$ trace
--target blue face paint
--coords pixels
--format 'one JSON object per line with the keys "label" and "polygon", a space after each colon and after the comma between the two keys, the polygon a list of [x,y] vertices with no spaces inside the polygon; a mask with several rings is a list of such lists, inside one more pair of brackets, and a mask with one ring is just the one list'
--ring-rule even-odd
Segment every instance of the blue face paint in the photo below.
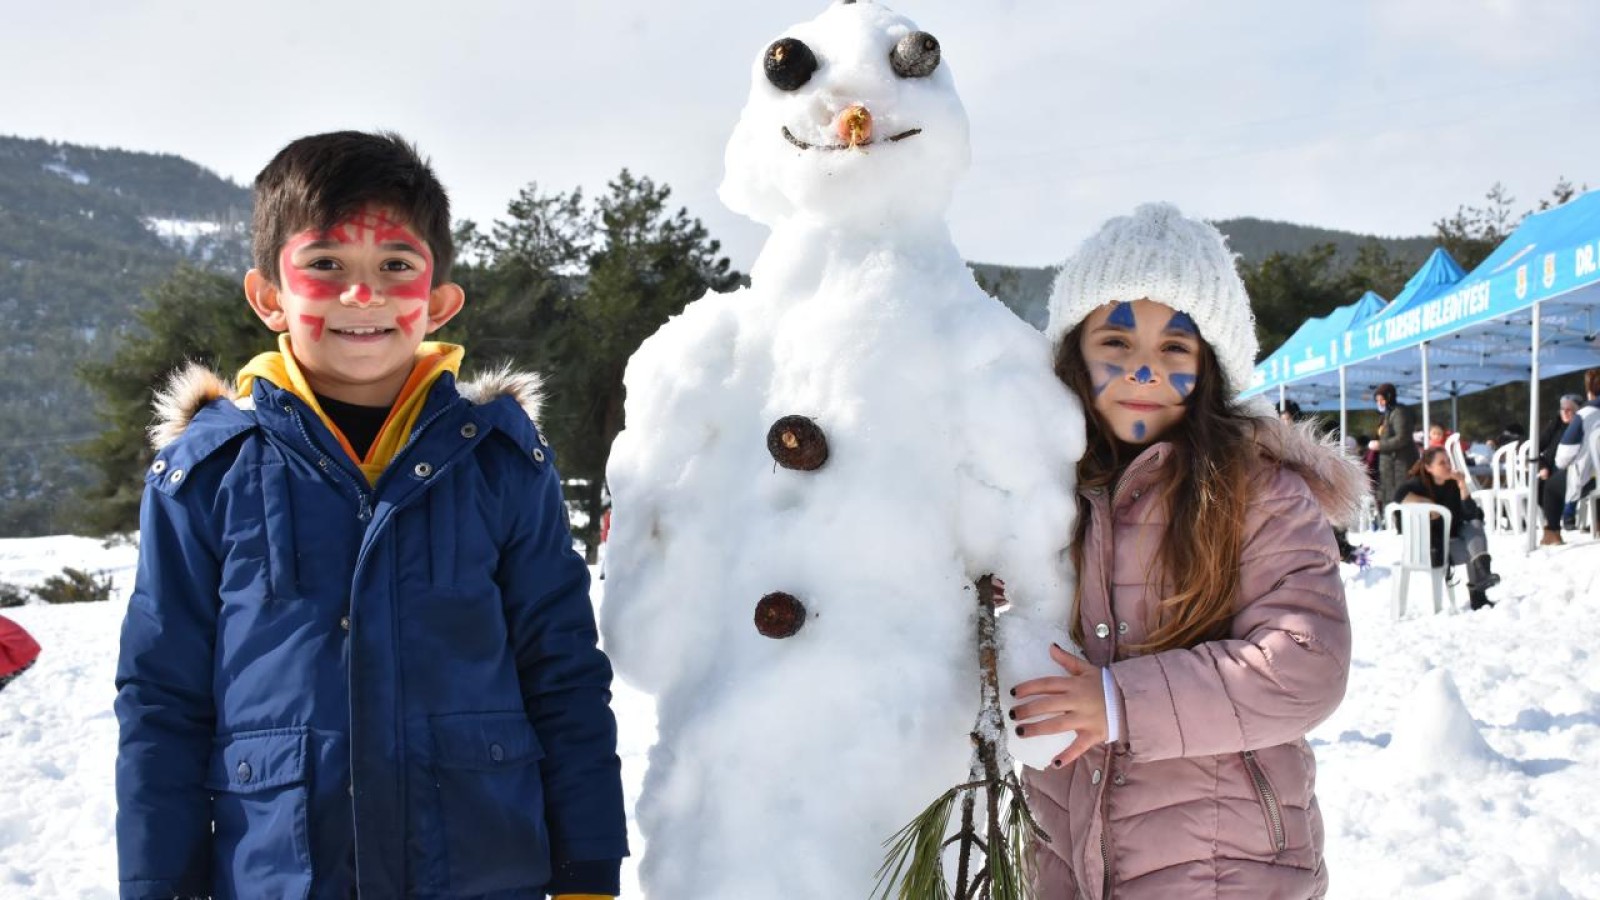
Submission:
{"label": "blue face paint", "polygon": [[1148,366],[1141,366],[1134,374],[1135,380],[1140,384],[1148,384],[1153,378],[1153,374]]}
{"label": "blue face paint", "polygon": [[1113,308],[1107,320],[1108,324],[1122,328],[1135,329],[1137,325],[1134,313],[1131,304],[1127,302],[1119,302]]}
{"label": "blue face paint", "polygon": [[1147,430],[1144,421],[1138,421],[1133,424],[1133,434],[1136,440],[1144,440]]}
{"label": "blue face paint", "polygon": [[1098,397],[1114,380],[1121,377],[1125,371],[1123,367],[1108,363],[1099,363],[1100,368],[1104,371],[1106,377],[1102,380],[1098,380],[1093,383],[1094,396]]}
{"label": "blue face paint", "polygon": [[1176,390],[1181,398],[1187,400],[1192,393],[1197,379],[1196,375],[1190,374],[1176,373],[1170,376],[1170,382]]}
{"label": "blue face paint", "polygon": [[1166,326],[1165,330],[1172,331],[1178,331],[1191,334],[1198,335],[1198,329],[1194,322],[1186,313],[1180,312],[1176,312]]}

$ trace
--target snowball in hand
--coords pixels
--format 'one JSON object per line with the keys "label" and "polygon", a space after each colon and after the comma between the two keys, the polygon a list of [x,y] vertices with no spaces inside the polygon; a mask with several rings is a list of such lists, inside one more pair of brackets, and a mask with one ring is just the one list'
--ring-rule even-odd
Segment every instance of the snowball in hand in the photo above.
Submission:
{"label": "snowball in hand", "polygon": [[944,211],[968,156],[966,120],[945,61],[923,37],[897,48],[920,29],[874,2],[836,5],[756,48],[749,101],[729,143],[723,200],[773,229],[744,290],[699,299],[644,343],[627,365],[625,422],[607,466],[614,507],[602,620],[607,650],[622,677],[657,697],[658,734],[636,816],[647,842],[640,882],[651,897],[865,897],[872,893],[884,841],[944,791],[967,780],[979,694],[974,578],[994,572],[1006,580],[1011,599],[1063,628],[1071,591],[1065,552],[1075,513],[1071,477],[1083,444],[1082,409],[1052,374],[1046,339],[980,290],[949,237]]}

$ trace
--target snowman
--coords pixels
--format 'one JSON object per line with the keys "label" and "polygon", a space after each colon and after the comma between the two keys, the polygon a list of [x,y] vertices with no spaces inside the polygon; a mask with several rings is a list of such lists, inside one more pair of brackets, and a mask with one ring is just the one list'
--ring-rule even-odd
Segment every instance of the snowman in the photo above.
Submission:
{"label": "snowman", "polygon": [[[639,873],[646,894],[661,898],[865,898],[871,893],[888,838],[940,793],[967,780],[978,697],[975,579],[991,573],[1005,579],[1011,608],[1002,618],[1002,686],[1058,670],[1044,648],[1065,636],[1072,589],[1067,552],[1076,511],[1071,478],[1083,445],[1082,409],[1053,375],[1047,340],[979,289],[951,240],[944,214],[969,159],[968,124],[937,39],[879,4],[842,2],[776,37],[753,63],[750,97],[727,148],[722,201],[772,230],[743,290],[700,298],[646,341],[627,365],[626,428],[613,445],[608,477],[614,505],[602,623],[608,652],[622,677],[657,698],[658,731],[636,817],[647,842]],[[1071,736],[1012,742],[1043,745],[1027,760],[1042,766]]]}

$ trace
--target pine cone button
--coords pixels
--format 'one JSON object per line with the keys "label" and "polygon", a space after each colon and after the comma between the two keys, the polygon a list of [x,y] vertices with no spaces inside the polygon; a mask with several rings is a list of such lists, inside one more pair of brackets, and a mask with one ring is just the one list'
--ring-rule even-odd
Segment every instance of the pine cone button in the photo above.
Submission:
{"label": "pine cone button", "polygon": [[777,463],[785,468],[806,471],[817,470],[827,461],[829,453],[827,442],[820,427],[810,418],[797,415],[791,415],[778,419],[769,430],[767,437],[767,448]]}
{"label": "pine cone button", "polygon": [[799,631],[804,624],[807,614],[804,606],[795,596],[782,592],[774,592],[763,596],[756,606],[754,618],[755,626],[760,634],[769,638],[780,639],[791,637]]}

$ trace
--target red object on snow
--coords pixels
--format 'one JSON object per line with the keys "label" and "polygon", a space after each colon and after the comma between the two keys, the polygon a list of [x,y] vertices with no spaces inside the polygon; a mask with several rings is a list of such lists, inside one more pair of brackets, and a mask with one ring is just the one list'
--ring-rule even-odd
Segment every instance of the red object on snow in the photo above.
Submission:
{"label": "red object on snow", "polygon": [[40,651],[39,645],[29,633],[18,624],[0,615],[0,678],[15,674],[33,663]]}
{"label": "red object on snow", "polygon": [[607,508],[603,512],[600,523],[600,528],[599,541],[603,544],[608,541],[611,518],[611,509]]}

